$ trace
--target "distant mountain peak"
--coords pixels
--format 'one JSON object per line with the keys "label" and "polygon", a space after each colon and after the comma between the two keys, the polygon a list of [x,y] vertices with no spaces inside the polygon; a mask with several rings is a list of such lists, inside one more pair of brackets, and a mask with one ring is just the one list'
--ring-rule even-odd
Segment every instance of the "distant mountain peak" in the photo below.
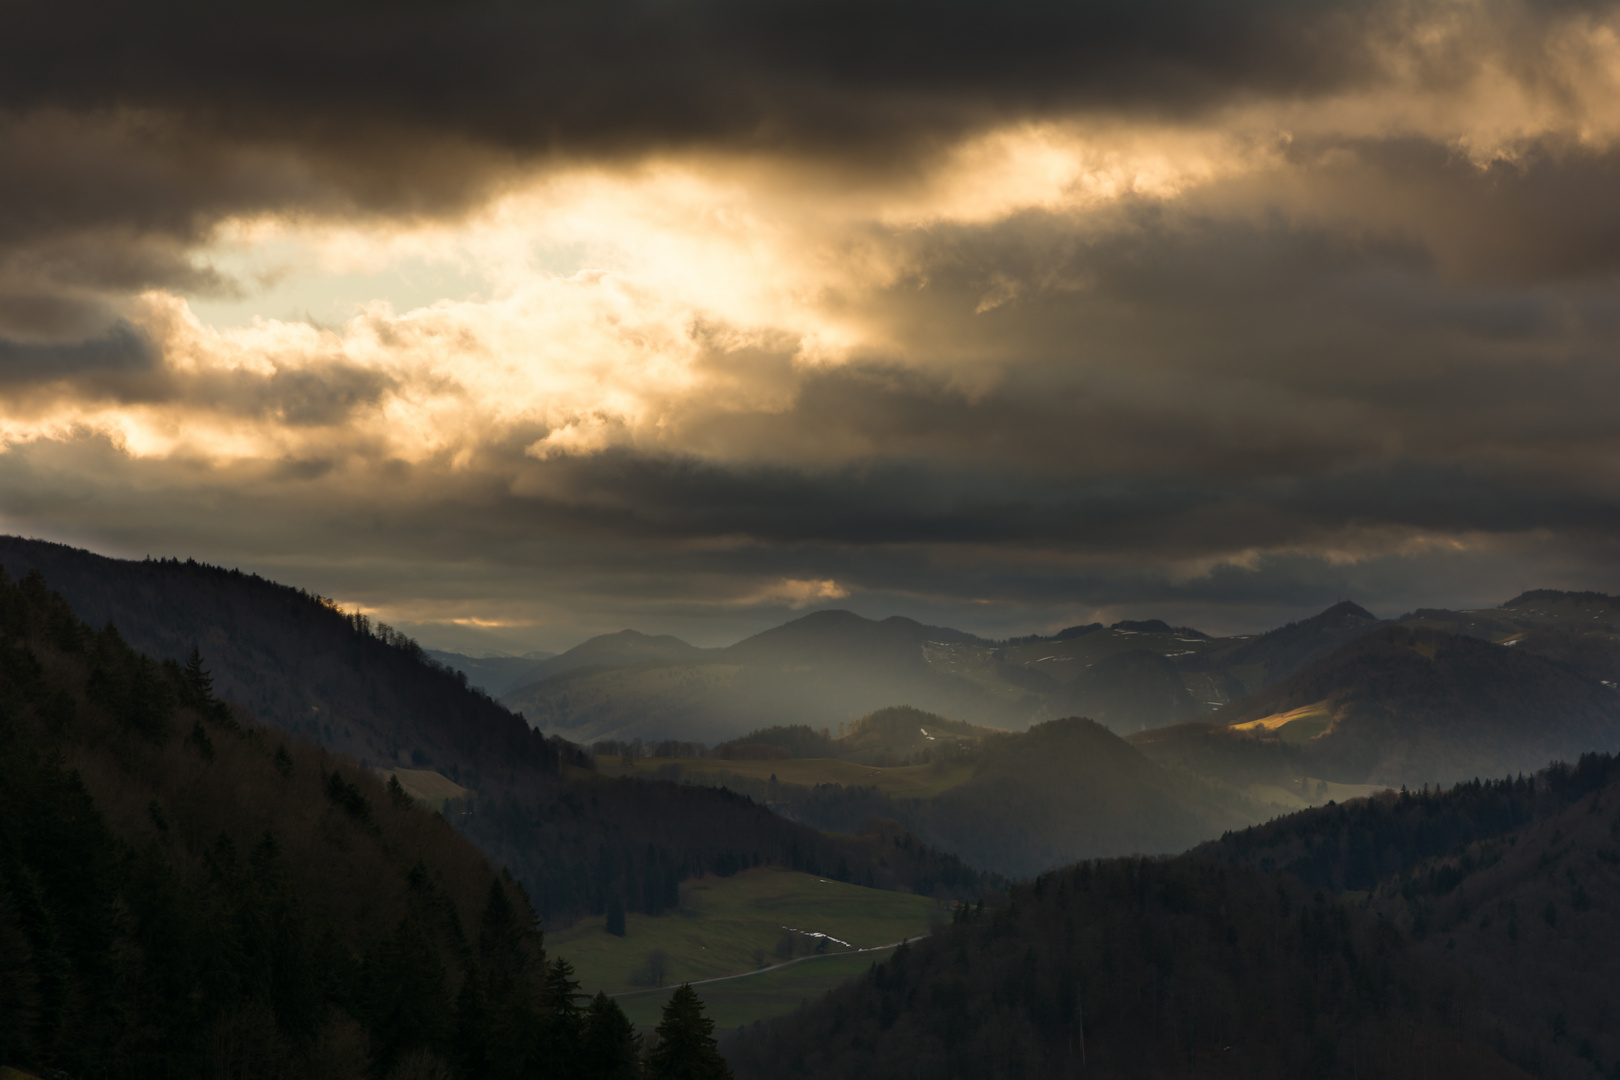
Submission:
{"label": "distant mountain peak", "polygon": [[1377,617],[1353,601],[1345,600],[1339,602],[1308,621],[1321,620],[1341,620],[1345,618],[1354,618],[1370,621],[1380,621]]}
{"label": "distant mountain peak", "polygon": [[1171,633],[1172,629],[1167,623],[1157,619],[1147,620],[1121,620],[1111,625],[1110,629],[1127,631],[1139,633]]}

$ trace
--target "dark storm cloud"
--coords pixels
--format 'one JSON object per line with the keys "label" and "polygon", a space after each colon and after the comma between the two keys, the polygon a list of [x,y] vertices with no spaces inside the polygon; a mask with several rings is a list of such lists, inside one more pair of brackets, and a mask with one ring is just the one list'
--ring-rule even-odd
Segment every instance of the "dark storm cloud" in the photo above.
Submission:
{"label": "dark storm cloud", "polygon": [[790,0],[766,4],[732,0],[609,0],[587,3],[294,3],[273,5],[12,3],[0,23],[0,102],[18,109],[140,107],[195,115],[224,138],[287,138],[340,147],[413,129],[468,135],[523,150],[593,151],[700,143],[787,147],[809,144],[887,152],[893,141],[945,137],[997,115],[1096,106],[1185,112],[1246,93],[1304,95],[1343,86],[1370,72],[1369,49],[1396,9],[1377,4],[1251,0],[1245,4],[1076,2]]}
{"label": "dark storm cloud", "polygon": [[610,451],[571,461],[546,463],[550,484],[579,494],[519,500],[503,504],[498,513],[510,521],[652,540],[734,536],[771,544],[1028,546],[1099,557],[1125,552],[1151,559],[1193,559],[1210,552],[1312,546],[1357,529],[1396,528],[1418,534],[1513,533],[1532,526],[1565,533],[1602,534],[1620,527],[1620,504],[1604,492],[1549,485],[1545,476],[1518,477],[1477,465],[1443,465],[1406,459],[1325,477],[1302,471],[1294,477],[1212,479],[1199,476],[1118,475],[1097,481],[1024,472],[933,468],[923,463],[873,463],[827,471],[731,466]]}

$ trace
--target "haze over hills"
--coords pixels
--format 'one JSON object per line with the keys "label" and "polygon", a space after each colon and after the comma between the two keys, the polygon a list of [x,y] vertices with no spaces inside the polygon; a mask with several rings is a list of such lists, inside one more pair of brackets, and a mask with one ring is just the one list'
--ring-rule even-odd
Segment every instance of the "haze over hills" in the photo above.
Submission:
{"label": "haze over hills", "polygon": [[[1270,687],[1349,642],[1391,623],[1346,600],[1313,617],[1253,637],[1219,638],[1157,620],[1123,620],[1107,627],[1095,624],[999,643],[901,618],[873,621],[846,611],[818,611],[723,649],[700,650],[668,637],[653,639],[629,631],[594,639],[536,667],[537,679],[507,691],[501,700],[537,726],[577,741],[672,738],[723,741],[769,723],[834,728],[887,705],[906,704],[965,721],[1016,730],[1047,719],[1082,714],[1124,734],[1199,718]],[[1533,609],[1517,600],[1488,612],[1417,611],[1398,620],[1402,625],[1436,628],[1493,640],[1522,636],[1521,648],[1565,659],[1620,682],[1620,648],[1585,607],[1545,603]]]}
{"label": "haze over hills", "polygon": [[714,869],[748,866],[758,861],[857,879],[858,883],[955,897],[982,887],[978,874],[955,859],[917,844],[885,852],[894,830],[857,837],[828,837],[723,791],[666,784],[607,783],[586,768],[590,759],[571,743],[545,735],[429,659],[408,639],[294,589],[238,572],[178,560],[118,561],[56,544],[0,537],[0,565],[14,574],[37,568],[98,626],[112,620],[128,640],[162,658],[182,659],[198,646],[215,677],[216,691],[264,723],[296,733],[375,769],[410,768],[437,771],[471,792],[445,809],[466,835],[525,884],[535,908],[546,918],[564,921],[603,911],[615,896],[633,910],[662,911],[678,882]]}
{"label": "haze over hills", "polygon": [[475,656],[435,649],[424,649],[425,654],[441,665],[466,675],[468,683],[495,697],[516,686],[532,680],[531,673],[537,664],[556,655],[551,652],[537,651],[518,656],[501,655]]}
{"label": "haze over hills", "polygon": [[1160,767],[1103,726],[1082,718],[1048,721],[1017,734],[976,727],[908,708],[890,708],[864,717],[839,738],[828,738],[805,727],[765,729],[719,747],[707,759],[645,759],[628,767],[599,758],[603,771],[666,776],[746,793],[790,818],[831,832],[852,832],[871,819],[893,819],[935,847],[957,853],[970,864],[1014,877],[1029,876],[1074,860],[1131,853],[1175,853],[1229,829],[1244,827],[1279,812],[1231,788]]}
{"label": "haze over hills", "polygon": [[629,632],[597,638],[541,665],[543,677],[504,693],[502,701],[540,727],[578,741],[642,738],[730,739],[767,722],[832,728],[885,706],[902,703],[969,722],[1010,729],[1064,716],[1084,714],[1123,733],[1199,716],[1263,687],[1379,622],[1352,604],[1342,604],[1316,617],[1255,638],[1224,639],[1150,620],[1070,628],[1050,637],[1023,638],[1000,644],[947,628],[930,627],[899,617],[876,621],[837,609],[813,613],[723,649],[701,651],[671,638],[651,639]]}
{"label": "haze over hills", "polygon": [[689,655],[602,670],[584,666],[505,694],[503,702],[542,728],[578,741],[670,737],[720,742],[768,723],[835,727],[884,706],[902,703],[977,723],[1019,728],[1046,713],[1043,697],[1017,680],[998,677],[993,665],[962,671],[950,659],[958,649],[986,655],[989,649],[970,635],[895,617],[876,622],[845,611],[816,612],[719,650],[692,650]]}

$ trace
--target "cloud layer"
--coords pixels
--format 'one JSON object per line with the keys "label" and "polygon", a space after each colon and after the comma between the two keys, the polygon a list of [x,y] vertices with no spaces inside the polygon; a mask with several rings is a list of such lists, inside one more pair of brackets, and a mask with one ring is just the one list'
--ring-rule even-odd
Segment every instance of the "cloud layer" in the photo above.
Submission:
{"label": "cloud layer", "polygon": [[373,610],[437,643],[537,648],[629,624],[719,642],[820,603],[1014,634],[1118,612],[1249,630],[1349,595],[1384,608],[1494,602],[1537,584],[1620,589],[1615,547],[1620,325],[1620,9],[1604,4],[1421,3],[1089,4],[448,4],[279,6],[272,13],[197,5],[9,5],[0,17],[0,526],[132,554],[189,554],[266,571]]}

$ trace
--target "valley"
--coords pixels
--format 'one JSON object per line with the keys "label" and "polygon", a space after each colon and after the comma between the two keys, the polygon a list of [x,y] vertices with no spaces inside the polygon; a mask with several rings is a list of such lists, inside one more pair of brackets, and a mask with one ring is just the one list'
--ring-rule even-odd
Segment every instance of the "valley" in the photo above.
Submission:
{"label": "valley", "polygon": [[[951,917],[948,904],[901,892],[875,890],[816,876],[761,866],[726,877],[708,876],[682,883],[679,907],[655,917],[629,912],[622,937],[605,930],[605,918],[590,918],[548,935],[548,949],[571,962],[585,992],[604,990],[614,995],[769,970],[790,960],[871,950],[922,936]],[[778,973],[777,986],[789,986],[798,975],[819,978],[815,968]],[[660,953],[650,965],[649,954]]]}
{"label": "valley", "polygon": [[[632,1033],[656,1027],[673,985],[695,984],[739,1074],[841,1075],[840,1054],[900,1053],[995,1061],[1010,1031],[1037,1061],[1067,1062],[1078,1034],[1041,1010],[1071,997],[1101,1062],[1127,1039],[1166,1039],[1153,1021],[1111,1012],[1115,998],[1175,1012],[1195,1064],[1210,1047],[1185,1031],[1221,1032],[1255,1076],[1334,1047],[1409,1076],[1441,1045],[1473,1075],[1513,1075],[1537,1059],[1563,1077],[1620,1054],[1590,1007],[1617,975],[1598,962],[1620,910],[1610,818],[1620,722],[1609,597],[1532,592],[1488,612],[1423,611],[1383,621],[1347,604],[1268,634],[1225,640],[1149,621],[1074,628],[1042,639],[994,643],[901,620],[874,622],[834,612],[713,652],[628,632],[597,641],[583,656],[513,658],[578,715],[612,718],[632,702],[661,713],[584,745],[538,730],[399,634],[272,583],[186,562],[121,563],[51,546],[7,541],[7,551],[61,572],[80,599],[159,653],[147,660],[115,630],[90,631],[38,574],[13,587],[21,635],[2,674],[14,739],[63,739],[50,716],[91,716],[72,758],[123,844],[140,848],[178,829],[171,874],[226,889],[225,852],[265,847],[232,821],[269,821],[311,926],[345,917],[318,865],[409,894],[367,902],[395,914],[360,918],[345,949],[363,971],[383,970],[380,950],[440,950],[435,1055],[455,1061],[456,986],[483,977],[464,948],[492,904],[532,905],[534,985],[611,1003]],[[1420,1007],[1397,1031],[1377,988],[1384,972],[1432,1001],[1464,992],[1499,1024],[1486,1048],[1472,1022]],[[372,1068],[421,1039],[383,1033],[369,990],[324,990],[323,1008],[366,1031]],[[1302,1043],[1170,989],[1170,970],[1318,1036]],[[272,1005],[277,1054],[290,1063],[338,1034]],[[829,695],[846,708],[889,691],[928,701],[978,702],[962,716],[894,702],[821,725]],[[438,900],[432,867],[449,858],[475,886]],[[320,783],[271,812],[276,771]],[[0,1041],[3,1055],[40,1054],[40,1028]],[[202,808],[236,800],[261,802],[213,816],[227,831],[209,842]],[[963,979],[982,965],[997,997],[979,1005]],[[1266,947],[1267,925],[1297,925],[1299,947]],[[1503,966],[1522,940],[1557,962]],[[20,968],[30,1017],[44,1003],[33,968]],[[1328,946],[1347,957],[1343,969],[1299,967]],[[1042,714],[1079,701],[1110,721]],[[130,1036],[112,1028],[97,1054],[128,1053]],[[249,1022],[229,1011],[196,1021],[206,1031]],[[153,751],[130,752],[142,724],[162,734]],[[709,728],[679,726],[720,701]],[[21,773],[12,788],[40,792],[41,774]],[[995,1032],[964,1017],[999,1009]],[[773,695],[803,697],[799,710],[775,710]],[[243,794],[208,785],[231,770]],[[122,698],[99,689],[116,667]],[[723,716],[770,718],[738,730]],[[217,659],[191,642],[224,642]],[[1032,711],[1012,727],[1011,700]]]}

